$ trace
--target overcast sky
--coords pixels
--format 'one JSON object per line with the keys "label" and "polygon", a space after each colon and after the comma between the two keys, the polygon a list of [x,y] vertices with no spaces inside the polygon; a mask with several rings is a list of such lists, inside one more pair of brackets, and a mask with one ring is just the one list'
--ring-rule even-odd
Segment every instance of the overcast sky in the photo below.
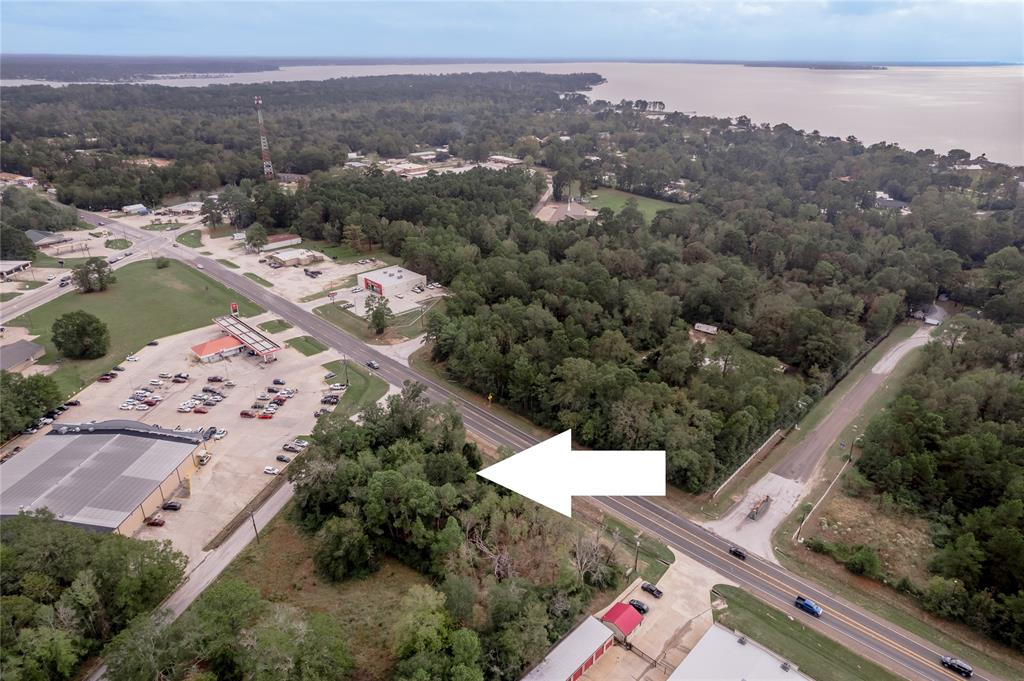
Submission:
{"label": "overcast sky", "polygon": [[0,48],[5,53],[141,55],[349,57],[363,58],[650,59],[945,61],[1024,61],[1024,4],[1018,0],[987,1],[963,0],[861,2],[855,1],[734,2],[730,1],[654,2],[431,2],[149,2],[52,2],[45,0],[0,0]]}

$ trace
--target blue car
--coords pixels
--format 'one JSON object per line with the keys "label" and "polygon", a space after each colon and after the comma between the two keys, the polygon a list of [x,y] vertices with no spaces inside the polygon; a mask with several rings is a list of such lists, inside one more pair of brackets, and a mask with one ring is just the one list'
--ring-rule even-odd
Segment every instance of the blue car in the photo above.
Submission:
{"label": "blue car", "polygon": [[807,599],[802,596],[797,596],[794,603],[796,607],[816,617],[820,618],[823,612],[822,608],[811,600]]}

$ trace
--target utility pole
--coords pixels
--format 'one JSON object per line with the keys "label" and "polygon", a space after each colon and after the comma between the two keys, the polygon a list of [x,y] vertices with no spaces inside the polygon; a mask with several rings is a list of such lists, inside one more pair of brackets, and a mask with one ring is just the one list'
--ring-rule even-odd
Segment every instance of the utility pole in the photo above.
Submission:
{"label": "utility pole", "polygon": [[259,544],[260,540],[256,523],[255,522],[254,515],[252,511],[250,511],[250,519],[251,519],[257,544]]}
{"label": "utility pole", "polygon": [[638,571],[638,560],[639,550],[641,542],[642,532],[641,532],[636,535],[635,548],[634,573]]}

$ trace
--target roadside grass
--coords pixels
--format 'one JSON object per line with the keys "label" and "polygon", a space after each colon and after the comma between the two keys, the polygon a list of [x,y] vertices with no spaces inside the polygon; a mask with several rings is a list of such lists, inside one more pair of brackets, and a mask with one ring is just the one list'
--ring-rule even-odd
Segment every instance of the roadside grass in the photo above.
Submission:
{"label": "roadside grass", "polygon": [[269,288],[275,285],[271,282],[254,273],[246,272],[242,275],[248,278],[265,287]]}
{"label": "roadside grass", "polygon": [[354,659],[359,681],[388,681],[393,678],[392,624],[402,616],[401,599],[412,586],[430,584],[427,579],[392,558],[383,557],[380,568],[367,577],[334,583],[316,573],[313,561],[316,545],[315,539],[303,534],[289,519],[293,513],[291,503],[260,532],[260,541],[250,543],[218,579],[240,579],[258,589],[264,598],[273,602],[290,604],[305,612],[321,612],[346,625],[346,649]]}
{"label": "roadside grass", "polygon": [[122,238],[118,238],[114,239],[105,240],[105,247],[114,250],[124,250],[129,248],[133,245],[130,240]]}
{"label": "roadside grass", "polygon": [[281,319],[275,319],[259,324],[259,328],[269,333],[278,333],[293,328],[291,324]]}
{"label": "roadside grass", "polygon": [[341,309],[337,304],[329,303],[312,309],[315,314],[367,343],[383,345],[390,344],[389,341],[401,341],[413,338],[423,333],[426,313],[421,310],[412,310],[395,316],[384,334],[376,335],[369,328],[367,320],[346,310]]}
{"label": "roadside grass", "polygon": [[58,264],[58,259],[63,259],[65,269],[69,269],[86,262],[91,258],[87,257],[66,257],[60,258],[39,252],[33,261],[33,267],[52,268],[59,268],[62,266]]}
{"label": "roadside grass", "polygon": [[[614,541],[617,533],[619,541],[618,547],[621,561],[628,566],[630,557],[637,560],[639,574],[648,582],[657,583],[676,558],[667,546],[652,536],[639,532],[614,516],[605,514],[601,520],[603,537],[610,542]],[[636,552],[636,543],[639,538],[639,553]]]}
{"label": "roadside grass", "polygon": [[238,269],[240,267],[232,261],[227,259],[217,259],[217,262],[227,267],[234,269]]}
{"label": "roadside grass", "polygon": [[311,336],[300,336],[285,341],[288,345],[306,356],[311,356],[327,350],[327,346],[318,340]]}
{"label": "roadside grass", "polygon": [[9,291],[0,293],[0,302],[6,302],[15,298],[22,295],[22,293],[17,291]]}
{"label": "roadside grass", "polygon": [[[1024,678],[1024,662],[1006,648],[963,625],[933,617],[924,612],[914,600],[880,583],[853,575],[829,557],[813,553],[792,539],[804,514],[799,507],[776,530],[773,544],[780,549],[775,552],[783,566],[826,587],[841,596],[954,654],[1007,678]],[[864,431],[873,416],[885,410],[905,382],[916,370],[915,356],[921,349],[914,349],[893,371],[838,439],[851,443]],[[845,462],[845,455],[838,455],[835,448],[830,448],[830,456],[826,458],[822,482],[818,483],[805,501],[815,503],[822,499],[828,487]],[[885,527],[903,527],[904,523],[887,516],[872,524],[872,532],[878,543],[891,546],[898,539],[882,532]],[[829,503],[827,499],[807,518],[801,536],[818,536],[817,519]],[[830,495],[843,494],[843,481],[839,480]],[[875,515],[885,515],[881,509],[875,509]],[[901,530],[905,540],[908,532]]]}
{"label": "roadside grass", "polygon": [[192,248],[198,248],[202,247],[202,232],[198,229],[193,229],[182,233],[175,238],[176,242],[185,246]]}
{"label": "roadside grass", "polygon": [[410,366],[428,378],[442,385],[452,392],[493,413],[520,430],[539,440],[547,439],[557,434],[540,427],[508,408],[495,402],[489,402],[486,398],[454,381],[448,377],[443,364],[437,364],[430,359],[431,348],[429,344],[425,344],[409,356]]}
{"label": "roadside grass", "polygon": [[358,251],[347,244],[334,244],[324,240],[304,240],[301,247],[321,253],[330,259],[343,263],[356,261],[361,259],[374,258],[383,262],[383,264],[375,263],[367,268],[374,269],[388,265],[397,265],[402,263],[402,259],[383,250]]}
{"label": "roadside grass", "polygon": [[357,275],[353,275],[338,283],[337,283],[332,286],[314,294],[311,294],[300,298],[300,302],[310,302],[328,297],[329,293],[353,287],[356,283]]}
{"label": "roadside grass", "polygon": [[713,611],[715,621],[749,638],[799,667],[800,671],[814,679],[834,681],[898,681],[901,677],[890,672],[883,667],[858,655],[841,644],[814,631],[782,611],[767,605],[739,588],[717,584],[712,591],[726,601],[727,608]]}
{"label": "roadside grass", "polygon": [[20,290],[33,290],[43,286],[47,283],[43,281],[36,281],[25,281],[21,282]]}
{"label": "roadside grass", "polygon": [[165,231],[174,230],[184,226],[184,223],[176,222],[172,222],[168,223],[153,223],[143,226],[141,229],[148,231]]}
{"label": "roadside grass", "polygon": [[208,227],[208,235],[210,238],[217,239],[232,236],[238,229],[229,223],[223,223],[220,225]]}
{"label": "roadside grass", "polygon": [[374,403],[384,396],[388,390],[388,384],[377,376],[371,374],[358,365],[348,360],[336,360],[322,365],[326,369],[336,374],[335,378],[325,382],[329,383],[334,381],[341,382],[346,379],[346,364],[348,365],[347,372],[348,386],[341,398],[333,413],[342,415],[348,418]]}
{"label": "roadside grass", "polygon": [[117,270],[117,282],[104,292],[66,294],[10,321],[8,326],[25,326],[47,350],[39,363],[52,364],[62,360],[52,342],[51,326],[56,318],[68,312],[82,310],[95,315],[105,322],[110,332],[110,348],[104,357],[93,360],[63,360],[54,375],[63,395],[72,395],[152,340],[210,325],[212,317],[225,313],[231,302],[238,302],[242,316],[254,316],[264,312],[261,308],[198,271],[172,259],[166,268],[157,270],[152,261],[132,263]]}
{"label": "roadside grass", "polygon": [[600,188],[591,193],[597,195],[597,199],[589,199],[589,203],[582,204],[593,210],[599,210],[606,207],[611,209],[617,213],[624,207],[630,198],[635,199],[641,212],[649,223],[658,211],[673,208],[678,208],[680,204],[660,200],[636,195],[610,188]]}
{"label": "roadside grass", "polygon": [[[894,328],[888,337],[867,353],[832,390],[814,405],[800,421],[797,428],[791,429],[779,443],[758,463],[739,475],[712,501],[709,495],[694,496],[682,493],[684,499],[678,499],[679,495],[669,494],[670,500],[688,513],[700,513],[711,519],[717,519],[731,508],[734,497],[743,495],[748,487],[766,474],[830,413],[861,378],[894,346],[910,337],[919,327],[915,324],[904,323]],[[901,374],[910,362],[902,361],[893,374]],[[884,396],[887,391],[883,388],[872,397],[870,404],[879,396]],[[841,440],[852,442],[845,431]],[[699,506],[690,500],[701,500]],[[859,428],[863,432],[864,424]]]}

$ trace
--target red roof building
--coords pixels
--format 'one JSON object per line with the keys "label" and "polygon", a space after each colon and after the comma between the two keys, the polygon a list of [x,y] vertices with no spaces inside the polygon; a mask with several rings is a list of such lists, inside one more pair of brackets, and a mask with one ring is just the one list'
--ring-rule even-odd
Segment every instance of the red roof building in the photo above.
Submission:
{"label": "red roof building", "polygon": [[611,628],[617,638],[619,638],[623,641],[641,625],[643,621],[643,617],[637,610],[627,603],[619,603],[613,604],[601,619],[601,621]]}
{"label": "red roof building", "polygon": [[219,338],[202,343],[192,347],[191,350],[201,362],[207,362],[216,361],[224,357],[239,353],[244,346],[241,341],[230,335],[226,335]]}

